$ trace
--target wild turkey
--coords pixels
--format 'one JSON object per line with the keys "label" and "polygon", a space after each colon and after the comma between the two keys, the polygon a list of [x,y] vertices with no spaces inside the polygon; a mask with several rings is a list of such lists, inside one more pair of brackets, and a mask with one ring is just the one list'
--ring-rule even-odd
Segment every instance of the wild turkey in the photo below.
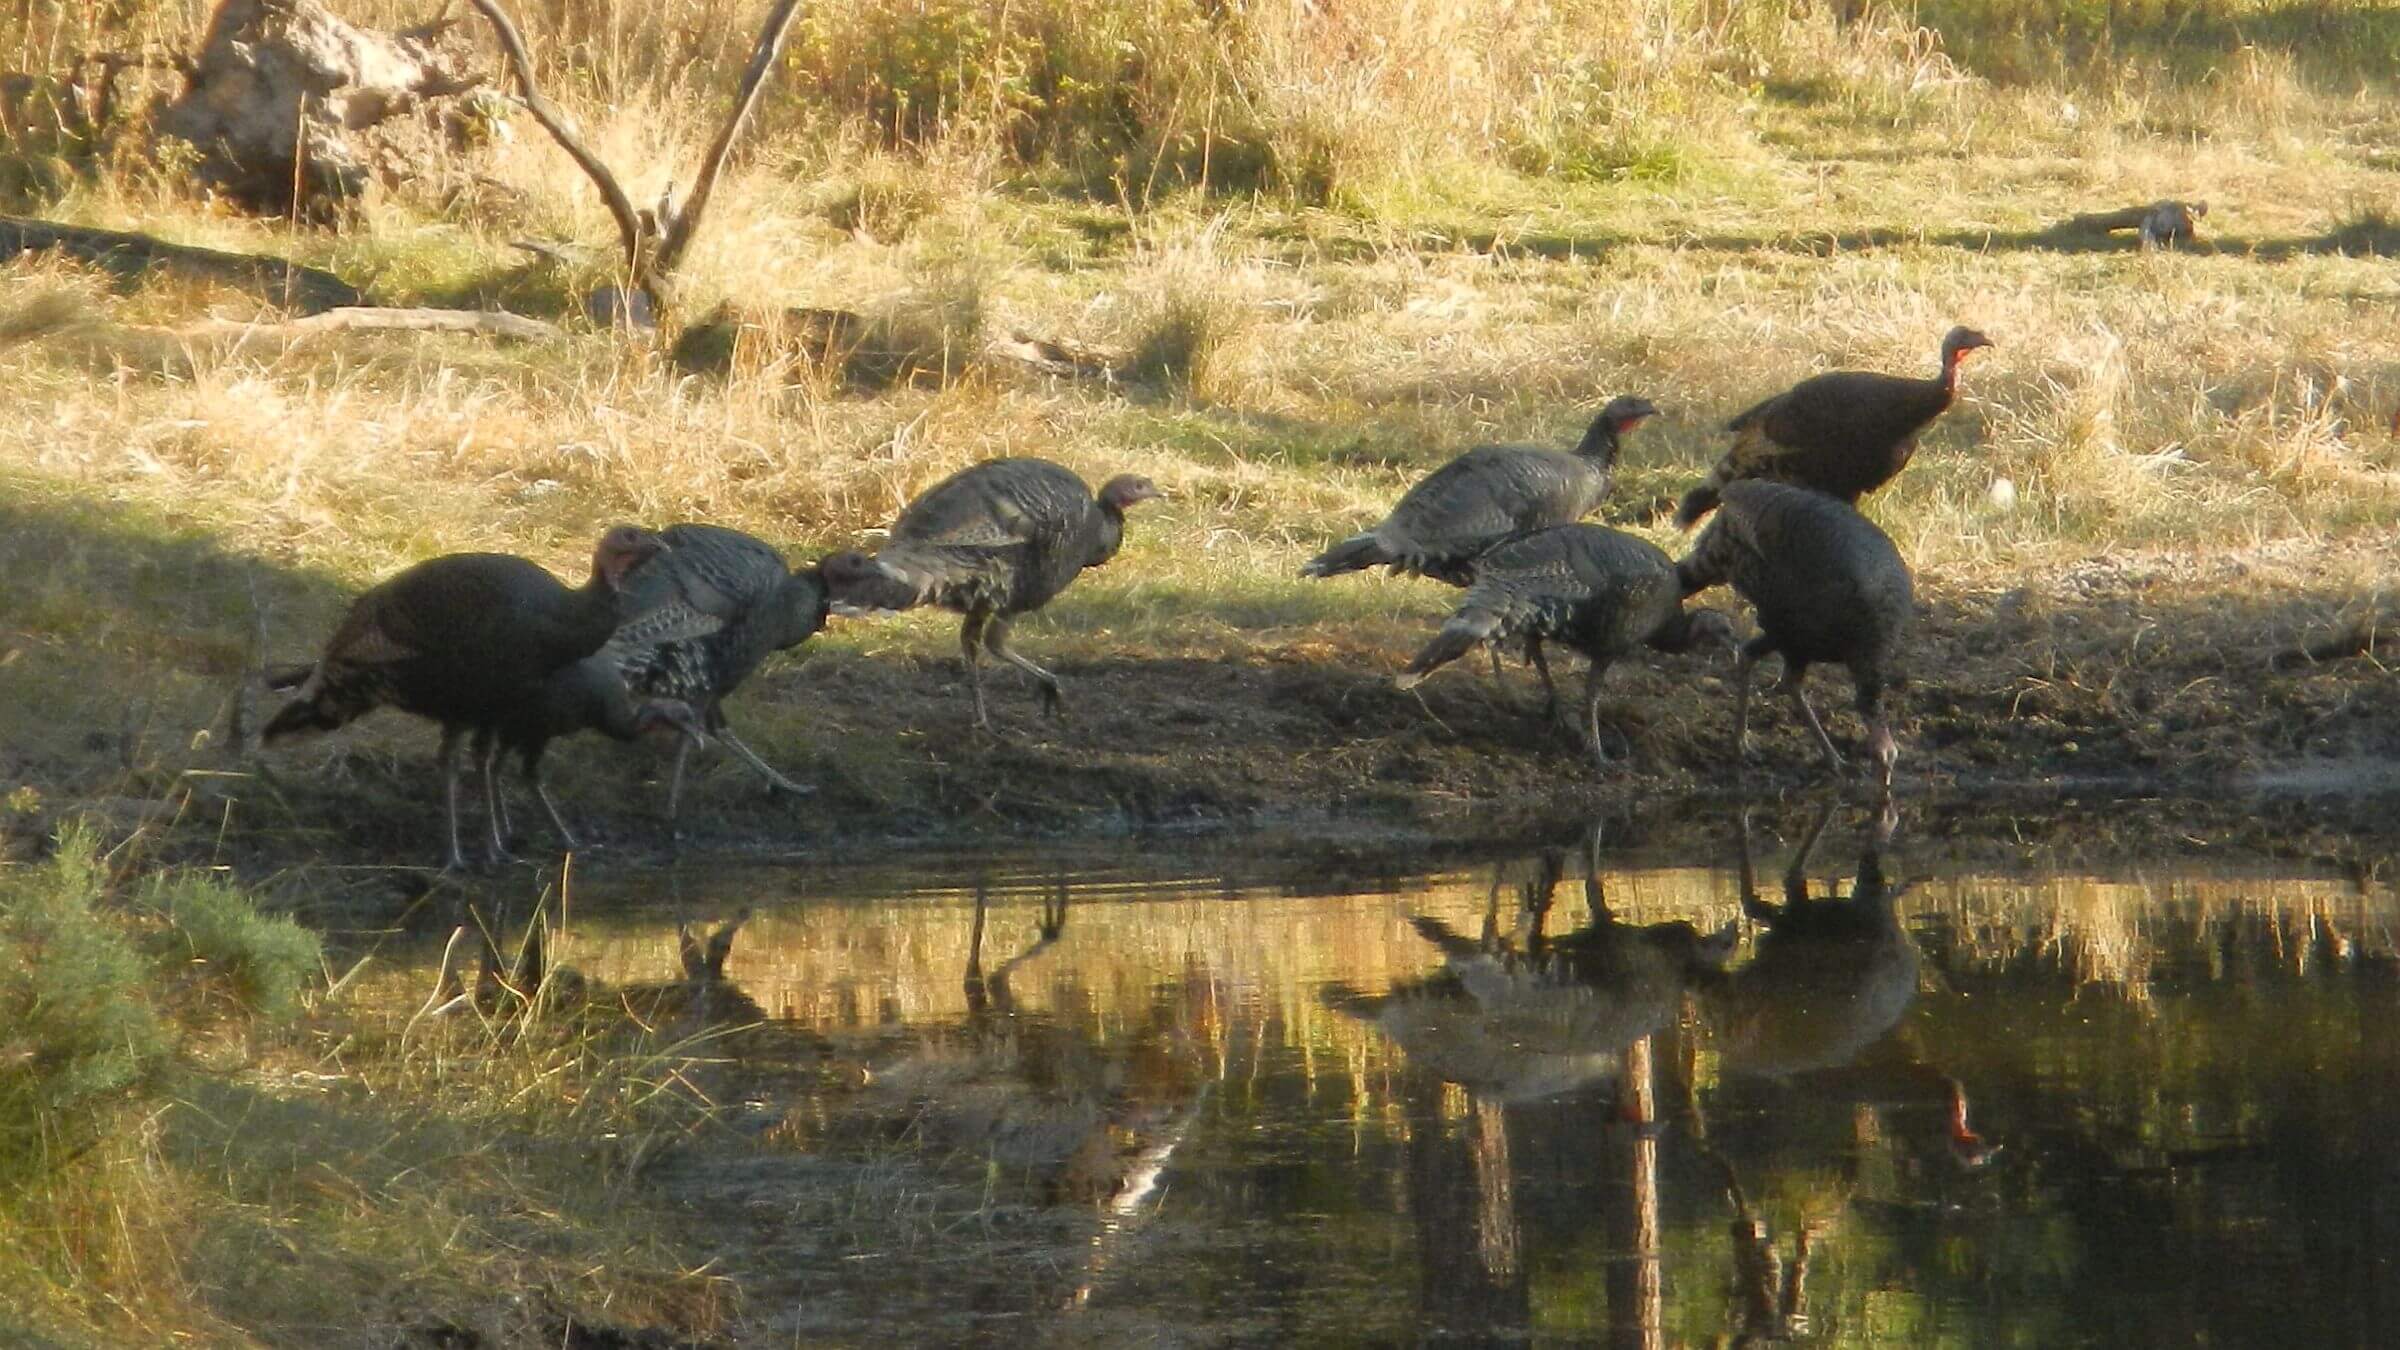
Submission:
{"label": "wild turkey", "polygon": [[2197,242],[2196,221],[2208,214],[2208,204],[2204,201],[2188,204],[2171,200],[2163,200],[2148,208],[2137,226],[2138,245],[2145,251],[2161,248],[2172,248],[2179,244],[2189,245]]}
{"label": "wild turkey", "polygon": [[964,615],[960,640],[974,701],[975,725],[990,728],[980,677],[982,651],[1023,669],[1040,683],[1044,708],[1054,716],[1063,714],[1063,689],[1055,676],[1007,647],[1007,639],[1015,617],[1039,609],[1071,584],[1083,570],[1110,562],[1121,546],[1126,509],[1164,496],[1147,478],[1124,474],[1110,479],[1095,496],[1079,476],[1056,464],[1035,458],[1008,458],[979,463],[950,476],[913,500],[894,522],[887,545],[857,574],[829,579],[835,609],[845,612],[898,611],[929,603]]}
{"label": "wild turkey", "polygon": [[672,729],[683,735],[677,766],[693,744],[707,744],[703,721],[685,700],[652,697],[637,702],[606,648],[553,674],[534,695],[515,700],[502,715],[477,730],[473,753],[480,768],[486,802],[490,855],[497,862],[509,857],[504,841],[510,832],[507,810],[496,779],[497,761],[503,752],[518,755],[526,782],[544,809],[564,848],[582,847],[546,788],[539,766],[550,740],[591,730],[628,743],[651,731]]}
{"label": "wild turkey", "polygon": [[1838,662],[1850,669],[1858,710],[1868,729],[1868,747],[1888,788],[1897,753],[1881,700],[1914,605],[1910,573],[1889,537],[1847,503],[1807,489],[1764,480],[1728,483],[1717,517],[1676,568],[1685,596],[1726,581],[1754,605],[1762,633],[1742,647],[1737,663],[1736,756],[1746,755],[1749,691],[1753,666],[1769,653],[1783,655],[1785,689],[1838,773],[1842,758],[1804,694],[1802,682],[1810,663]]}
{"label": "wild turkey", "polygon": [[2197,242],[2196,222],[2208,215],[2209,207],[2205,200],[2188,203],[2164,198],[2152,203],[2075,216],[2056,227],[2053,233],[2061,238],[2077,234],[2106,234],[2130,230],[2136,233],[2138,245],[2143,251]]}
{"label": "wild turkey", "polygon": [[520,557],[486,553],[448,554],[416,564],[370,589],[353,602],[314,665],[270,676],[269,687],[297,692],[269,721],[261,737],[268,744],[304,734],[336,729],[384,705],[441,723],[449,865],[464,867],[457,826],[458,757],[467,732],[492,728],[539,695],[551,676],[599,650],[620,621],[619,592],[628,573],[666,548],[657,534],[621,525],[606,532],[595,547],[590,576],[582,587],[571,590],[542,568]]}
{"label": "wild turkey", "polygon": [[1852,504],[1898,475],[1913,455],[1920,432],[1955,403],[1959,366],[1968,352],[1993,345],[1982,333],[1957,326],[1942,340],[1940,374],[1927,380],[1865,371],[1835,371],[1814,376],[1746,410],[1726,425],[1737,439],[1703,483],[1685,495],[1675,515],[1676,524],[1687,529],[1713,508],[1726,484],[1745,479],[1768,479],[1807,486]]}
{"label": "wild turkey", "polygon": [[1680,653],[1705,640],[1735,646],[1734,631],[1725,616],[1709,609],[1686,613],[1674,562],[1656,547],[1630,534],[1598,525],[1575,523],[1547,529],[1496,547],[1475,562],[1476,577],[1453,616],[1396,680],[1401,689],[1413,688],[1431,672],[1485,642],[1496,646],[1522,638],[1548,693],[1545,716],[1557,711],[1557,697],[1542,646],[1554,640],[1581,652],[1591,659],[1581,723],[1569,728],[1584,735],[1597,761],[1608,762],[1597,728],[1601,680],[1609,664],[1642,646]]}
{"label": "wild turkey", "polygon": [[[624,620],[600,653],[634,694],[682,700],[696,710],[709,731],[774,789],[802,795],[812,790],[782,775],[744,744],[729,726],[721,704],[770,654],[799,645],[823,628],[830,606],[827,575],[847,567],[855,571],[867,566],[862,554],[840,554],[794,570],[772,545],[739,530],[702,524],[676,524],[660,533],[672,552],[639,570],[627,583],[623,600]],[[694,741],[688,737],[678,750],[670,782],[668,816],[677,819],[685,767]]]}
{"label": "wild turkey", "polygon": [[1461,587],[1472,583],[1474,560],[1505,539],[1582,519],[1608,496],[1624,435],[1658,411],[1648,400],[1631,395],[1617,397],[1599,411],[1573,454],[1527,445],[1484,445],[1457,456],[1413,485],[1381,523],[1330,548],[1300,569],[1303,576],[1328,577],[1380,565],[1396,573],[1426,575]]}

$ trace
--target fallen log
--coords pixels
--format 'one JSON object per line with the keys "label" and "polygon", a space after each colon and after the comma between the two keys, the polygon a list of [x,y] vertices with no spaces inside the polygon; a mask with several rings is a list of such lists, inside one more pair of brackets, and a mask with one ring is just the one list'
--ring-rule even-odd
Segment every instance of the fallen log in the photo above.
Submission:
{"label": "fallen log", "polygon": [[260,295],[273,303],[308,314],[363,304],[363,295],[335,274],[268,256],[235,253],[172,243],[142,234],[71,225],[20,217],[0,216],[0,262],[27,253],[58,252],[130,279],[157,269],[240,288]]}
{"label": "fallen log", "polygon": [[503,311],[368,307],[338,308],[298,319],[273,323],[248,323],[236,320],[210,320],[173,331],[177,337],[194,340],[259,337],[298,341],[321,335],[354,332],[439,332],[473,334],[520,341],[538,341],[562,336],[564,331],[549,323]]}

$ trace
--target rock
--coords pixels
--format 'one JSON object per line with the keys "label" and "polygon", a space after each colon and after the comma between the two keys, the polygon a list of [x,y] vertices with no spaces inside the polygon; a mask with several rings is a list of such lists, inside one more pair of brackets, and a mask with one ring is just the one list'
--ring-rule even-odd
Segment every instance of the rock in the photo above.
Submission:
{"label": "rock", "polygon": [[250,210],[322,220],[337,214],[375,181],[413,180],[428,174],[458,131],[450,121],[489,116],[483,106],[455,110],[456,97],[480,86],[464,40],[443,23],[392,34],[356,27],[335,16],[318,0],[222,0],[181,94],[159,110],[156,135],[185,142],[198,151],[200,181]]}

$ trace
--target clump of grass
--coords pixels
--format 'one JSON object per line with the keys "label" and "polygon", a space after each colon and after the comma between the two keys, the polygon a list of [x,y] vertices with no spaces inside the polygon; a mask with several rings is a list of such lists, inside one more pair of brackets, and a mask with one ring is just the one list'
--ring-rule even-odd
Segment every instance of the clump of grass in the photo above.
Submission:
{"label": "clump of grass", "polygon": [[1155,296],[1126,365],[1136,377],[1192,390],[1204,383],[1211,360],[1223,344],[1231,326],[1225,306],[1217,298],[1195,287],[1176,285]]}
{"label": "clump of grass", "polygon": [[863,159],[832,187],[821,208],[824,219],[835,229],[883,243],[896,243],[907,239],[920,224],[941,213],[950,197],[943,185],[925,171],[891,156],[879,154]]}

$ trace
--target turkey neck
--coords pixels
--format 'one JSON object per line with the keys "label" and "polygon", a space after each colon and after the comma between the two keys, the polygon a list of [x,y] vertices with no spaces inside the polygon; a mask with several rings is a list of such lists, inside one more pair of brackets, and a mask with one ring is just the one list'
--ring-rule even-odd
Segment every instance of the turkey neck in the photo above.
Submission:
{"label": "turkey neck", "polygon": [[605,642],[621,620],[621,588],[612,582],[601,566],[595,564],[585,583],[570,593],[570,603],[566,617],[567,625],[579,635],[600,634],[593,647]]}
{"label": "turkey neck", "polygon": [[1096,537],[1087,556],[1086,567],[1098,567],[1112,560],[1121,547],[1124,528],[1123,508],[1107,501],[1096,499],[1094,504],[1098,515]]}
{"label": "turkey neck", "polygon": [[1938,380],[1941,406],[1945,409],[1954,402],[1957,390],[1958,373],[1964,356],[1964,351],[1946,351],[1944,355],[1942,372]]}
{"label": "turkey neck", "polygon": [[1602,469],[1613,469],[1619,457],[1621,447],[1616,425],[1610,418],[1603,416],[1594,419],[1574,451],[1577,457],[1594,463]]}

